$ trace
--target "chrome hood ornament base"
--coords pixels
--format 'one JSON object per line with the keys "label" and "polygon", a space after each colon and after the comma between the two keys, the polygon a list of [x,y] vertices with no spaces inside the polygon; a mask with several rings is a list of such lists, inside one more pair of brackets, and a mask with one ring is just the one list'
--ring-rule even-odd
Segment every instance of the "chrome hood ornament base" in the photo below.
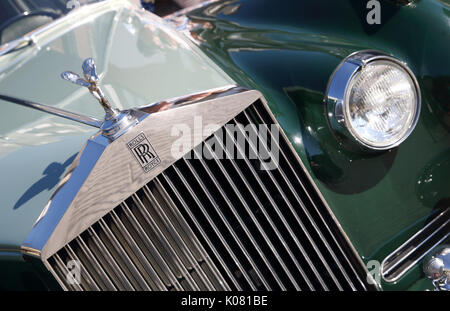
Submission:
{"label": "chrome hood ornament base", "polygon": [[103,92],[99,86],[99,78],[94,60],[91,58],[87,58],[82,65],[83,74],[85,79],[81,78],[80,75],[70,71],[66,71],[61,74],[61,77],[66,80],[80,86],[86,87],[90,92],[98,101],[105,111],[105,115],[104,120],[100,127],[103,135],[113,140],[119,137],[132,127],[135,126],[144,115],[142,112],[135,110],[126,110],[120,111],[116,108],[112,108],[109,102],[106,98]]}
{"label": "chrome hood ornament base", "polygon": [[125,133],[145,118],[148,114],[140,110],[133,109],[125,110],[120,110],[112,108],[98,84],[99,80],[94,60],[90,57],[83,62],[82,67],[85,79],[73,72],[67,70],[60,75],[63,79],[80,86],[88,88],[90,92],[99,102],[105,111],[105,116],[103,121],[89,116],[79,114],[55,107],[46,105],[4,94],[0,94],[0,100],[3,100],[37,110],[61,117],[87,125],[95,127],[100,129],[102,135],[113,141]]}

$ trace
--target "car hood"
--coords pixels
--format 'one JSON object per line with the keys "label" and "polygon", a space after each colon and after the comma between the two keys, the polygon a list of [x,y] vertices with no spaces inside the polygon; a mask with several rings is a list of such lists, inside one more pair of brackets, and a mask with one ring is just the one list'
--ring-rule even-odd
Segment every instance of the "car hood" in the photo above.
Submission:
{"label": "car hood", "polygon": [[[168,98],[184,95],[233,83],[231,79],[187,40],[183,38],[157,16],[135,7],[124,0],[113,0],[80,8],[40,30],[34,45],[0,57],[0,93],[57,107],[102,119],[104,114],[101,107],[85,88],[78,87],[59,78],[64,70],[81,71],[81,62],[90,56],[95,59],[105,94],[116,107],[122,109],[137,107]],[[96,132],[94,128],[23,107],[4,101],[0,101],[0,178],[2,203],[0,207],[0,251],[18,249],[75,157],[89,137]]]}

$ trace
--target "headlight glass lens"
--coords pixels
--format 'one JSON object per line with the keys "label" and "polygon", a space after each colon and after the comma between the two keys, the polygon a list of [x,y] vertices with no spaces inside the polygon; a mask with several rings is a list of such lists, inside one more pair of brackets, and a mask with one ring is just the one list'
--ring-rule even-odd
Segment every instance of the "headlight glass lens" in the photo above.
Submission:
{"label": "headlight glass lens", "polygon": [[353,136],[364,144],[370,147],[381,149],[394,145],[408,135],[411,128],[414,124],[417,111],[418,102],[416,86],[409,73],[399,65],[393,62],[384,60],[377,60],[367,64],[354,75],[346,90],[344,101],[345,121],[349,130]]}

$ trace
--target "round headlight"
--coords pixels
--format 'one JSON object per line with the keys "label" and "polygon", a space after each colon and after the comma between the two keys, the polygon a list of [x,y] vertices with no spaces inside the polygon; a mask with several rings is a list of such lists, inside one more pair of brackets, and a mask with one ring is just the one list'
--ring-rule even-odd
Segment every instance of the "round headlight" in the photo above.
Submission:
{"label": "round headlight", "polygon": [[351,55],[337,68],[330,81],[327,94],[327,100],[328,118],[331,126],[336,131],[367,148],[378,150],[384,150],[397,146],[408,137],[416,125],[420,111],[420,94],[417,82],[413,74],[404,64],[389,56],[373,51],[363,51]]}

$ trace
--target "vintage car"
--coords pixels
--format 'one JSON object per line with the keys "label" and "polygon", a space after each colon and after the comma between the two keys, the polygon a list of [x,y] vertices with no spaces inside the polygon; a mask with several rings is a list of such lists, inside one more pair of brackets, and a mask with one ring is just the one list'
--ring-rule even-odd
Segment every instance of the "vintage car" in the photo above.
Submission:
{"label": "vintage car", "polygon": [[129,0],[87,1],[46,0],[33,7],[30,1],[7,1],[0,3],[0,175],[2,204],[0,210],[0,290],[358,290],[448,290],[450,286],[450,57],[450,3],[446,0],[303,0],[299,1],[245,0],[208,1],[161,18]]}

